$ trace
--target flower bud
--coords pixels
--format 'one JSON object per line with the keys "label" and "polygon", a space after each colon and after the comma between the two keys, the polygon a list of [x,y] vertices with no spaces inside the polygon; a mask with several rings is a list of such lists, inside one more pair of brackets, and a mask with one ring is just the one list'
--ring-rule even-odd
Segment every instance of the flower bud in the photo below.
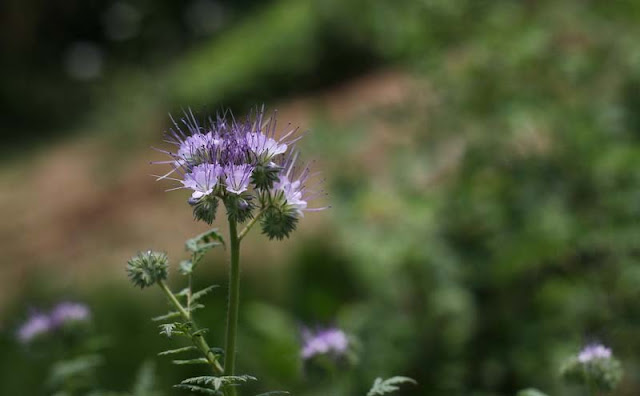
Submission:
{"label": "flower bud", "polygon": [[142,288],[150,286],[159,281],[167,279],[168,273],[168,258],[165,252],[155,252],[150,250],[145,252],[140,252],[137,256],[133,257],[128,261],[126,269],[129,278],[134,285]]}
{"label": "flower bud", "polygon": [[283,168],[273,163],[263,165],[259,165],[255,167],[252,174],[251,181],[255,188],[263,190],[268,190],[272,188],[274,183],[279,180],[279,176],[281,169]]}
{"label": "flower bud", "polygon": [[241,223],[253,217],[253,210],[255,207],[253,200],[254,197],[248,193],[243,193],[239,195],[228,195],[225,199],[225,206],[227,210],[227,215],[229,219],[234,219],[238,222]]}
{"label": "flower bud", "polygon": [[195,219],[203,221],[210,225],[212,224],[215,219],[218,206],[218,199],[210,195],[199,198],[189,198],[188,202],[193,208],[193,214]]}
{"label": "flower bud", "polygon": [[280,205],[276,206],[271,206],[267,208],[262,217],[261,222],[262,231],[271,239],[277,239],[281,240],[286,237],[288,238],[290,233],[295,230],[299,217],[295,209],[287,205]]}

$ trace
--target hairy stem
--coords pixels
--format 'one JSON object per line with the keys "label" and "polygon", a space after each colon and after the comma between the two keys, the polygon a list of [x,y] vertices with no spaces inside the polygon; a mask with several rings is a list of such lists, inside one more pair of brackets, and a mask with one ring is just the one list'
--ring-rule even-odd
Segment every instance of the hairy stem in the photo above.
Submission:
{"label": "hairy stem", "polygon": [[[224,374],[228,376],[235,375],[236,340],[239,305],[240,280],[239,263],[240,239],[237,232],[237,221],[234,219],[229,219],[230,245],[230,252],[231,258],[229,280],[229,291],[227,319],[225,355]],[[230,387],[229,392],[229,396],[236,396],[236,391],[234,387]]]}
{"label": "hairy stem", "polygon": [[262,215],[266,209],[266,207],[260,210],[256,216],[252,218],[246,226],[238,235],[238,240],[241,241],[251,229],[254,225],[259,219]]}
{"label": "hairy stem", "polygon": [[[225,372],[217,360],[217,358],[204,338],[202,334],[197,334],[192,337],[192,343],[200,350],[211,365],[215,374],[219,375]],[[169,300],[185,320],[191,322],[195,333],[199,330],[199,329],[196,323],[191,318],[190,312],[185,309],[176,297],[174,293],[170,290],[164,281],[160,280],[159,279],[158,284],[161,290],[165,293]]]}

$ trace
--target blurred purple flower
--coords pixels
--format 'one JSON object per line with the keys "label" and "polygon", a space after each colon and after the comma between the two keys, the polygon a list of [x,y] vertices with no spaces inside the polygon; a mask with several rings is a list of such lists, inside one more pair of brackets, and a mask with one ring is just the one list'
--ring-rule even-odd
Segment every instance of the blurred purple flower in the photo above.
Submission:
{"label": "blurred purple flower", "polygon": [[304,329],[302,333],[303,343],[301,353],[302,359],[309,359],[319,355],[330,354],[338,356],[342,355],[347,351],[349,344],[348,338],[344,332],[337,328],[329,328],[318,331],[314,333],[308,329]]}
{"label": "blurred purple flower", "polygon": [[578,361],[582,363],[587,363],[599,359],[607,359],[611,358],[612,354],[611,349],[606,347],[601,344],[592,344],[583,348],[578,355]]}
{"label": "blurred purple flower", "polygon": [[20,326],[17,332],[17,337],[20,342],[27,343],[39,336],[47,333],[53,330],[54,326],[51,319],[47,314],[39,313],[34,313],[29,317],[25,323]]}
{"label": "blurred purple flower", "polygon": [[73,302],[61,302],[55,307],[50,314],[50,319],[53,326],[57,327],[69,322],[80,321],[84,321],[90,318],[90,310],[85,304]]}

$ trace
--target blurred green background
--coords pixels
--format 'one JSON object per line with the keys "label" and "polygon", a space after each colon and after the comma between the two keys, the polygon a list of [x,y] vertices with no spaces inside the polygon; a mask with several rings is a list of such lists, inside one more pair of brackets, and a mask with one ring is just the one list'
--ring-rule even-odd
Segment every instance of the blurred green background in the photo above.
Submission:
{"label": "blurred green background", "polygon": [[[169,396],[181,394],[169,386],[199,369],[174,367],[154,354],[170,346],[149,319],[166,309],[159,291],[135,291],[125,278],[124,262],[140,248],[166,249],[173,261],[175,288],[180,286],[175,264],[184,257],[182,241],[206,229],[193,221],[184,192],[163,193],[171,184],[154,182],[149,175],[161,171],[147,163],[163,158],[148,146],[160,146],[170,118],[188,107],[201,114],[230,107],[237,116],[262,103],[278,111],[279,120],[311,131],[301,144],[304,155],[324,176],[330,210],[308,214],[291,240],[270,243],[255,231],[244,245],[239,370],[262,380],[254,390],[287,389],[298,395],[363,395],[375,377],[403,374],[421,383],[403,395],[510,395],[530,385],[554,395],[580,395],[580,390],[564,386],[556,373],[564,358],[592,340],[609,344],[626,371],[618,395],[640,395],[640,82],[640,2],[581,0],[396,0],[269,0],[60,1],[6,0],[0,6],[0,103],[1,121],[0,215],[0,395],[39,395],[51,359],[27,353],[15,340],[15,330],[33,307],[45,309],[63,298],[87,301],[94,313],[94,328],[111,339],[99,377],[102,388],[127,390],[143,360],[156,358],[160,384]],[[358,339],[359,364],[322,376],[304,369],[299,358],[299,330],[302,325],[338,325]],[[199,319],[211,328],[210,339],[222,345],[225,296],[223,287],[206,300],[210,313]],[[198,282],[226,284],[226,257],[222,250],[211,255]]]}

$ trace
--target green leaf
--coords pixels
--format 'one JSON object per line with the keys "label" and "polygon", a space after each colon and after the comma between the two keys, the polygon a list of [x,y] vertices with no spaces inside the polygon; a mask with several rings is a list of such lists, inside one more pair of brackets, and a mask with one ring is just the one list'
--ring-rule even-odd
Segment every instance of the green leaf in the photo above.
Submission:
{"label": "green leaf", "polygon": [[211,376],[204,376],[194,377],[186,379],[181,382],[183,384],[207,385],[212,386],[216,391],[227,385],[236,385],[247,382],[252,381],[257,381],[257,378],[247,375],[242,375],[240,376],[223,376],[219,377]]}
{"label": "green leaf", "polygon": [[164,356],[176,354],[190,351],[197,350],[197,348],[193,346],[186,346],[186,347],[169,350],[168,350],[158,353],[158,356]]}
{"label": "green leaf", "polygon": [[52,386],[57,386],[66,382],[71,379],[87,375],[102,363],[102,357],[98,355],[85,355],[73,359],[60,361],[54,364],[51,370],[49,381]]}
{"label": "green leaf", "polygon": [[203,364],[209,364],[209,361],[205,358],[194,358],[196,359],[178,360],[173,360],[172,363],[178,365],[182,365]]}
{"label": "green leaf", "polygon": [[218,395],[216,396],[222,395],[222,392],[213,389],[201,387],[200,386],[184,384],[178,384],[173,386],[176,388],[183,389],[193,392],[198,392],[210,395]]}
{"label": "green leaf", "polygon": [[202,328],[196,331],[191,334],[193,336],[206,334],[209,330],[208,328]]}
{"label": "green leaf", "polygon": [[156,382],[155,365],[152,361],[147,361],[143,363],[138,371],[135,382],[133,386],[132,393],[131,391],[132,396],[158,396],[160,393],[155,390],[156,386]]}
{"label": "green leaf", "polygon": [[270,391],[268,392],[259,394],[255,396],[273,396],[286,395],[290,395],[290,393],[286,391]]}
{"label": "green leaf", "polygon": [[211,285],[192,294],[191,300],[192,302],[196,301],[210,292],[214,289],[220,286],[217,285]]}
{"label": "green leaf", "polygon": [[216,246],[224,245],[224,240],[221,234],[218,233],[218,229],[214,228],[193,238],[186,241],[185,245],[187,250],[193,254],[202,254]]}
{"label": "green leaf", "polygon": [[172,323],[168,323],[159,325],[160,329],[160,334],[165,335],[170,338],[174,335],[188,335],[187,332],[188,328],[187,324],[182,323],[178,322],[174,322]]}
{"label": "green leaf", "polygon": [[194,264],[193,264],[192,260],[184,260],[179,263],[179,270],[182,275],[188,275],[192,273],[194,268]]}
{"label": "green leaf", "polygon": [[170,312],[164,315],[154,317],[150,320],[158,322],[159,321],[164,321],[169,319],[173,319],[180,316],[180,313],[176,311],[170,311]]}
{"label": "green leaf", "polygon": [[517,396],[547,396],[546,394],[536,389],[532,388],[528,388],[520,391],[517,394]]}
{"label": "green leaf", "polygon": [[400,389],[398,385],[404,383],[408,383],[417,384],[417,382],[411,378],[407,377],[399,376],[395,376],[385,380],[381,378],[376,378],[372,387],[366,396],[373,396],[389,394],[397,391]]}

